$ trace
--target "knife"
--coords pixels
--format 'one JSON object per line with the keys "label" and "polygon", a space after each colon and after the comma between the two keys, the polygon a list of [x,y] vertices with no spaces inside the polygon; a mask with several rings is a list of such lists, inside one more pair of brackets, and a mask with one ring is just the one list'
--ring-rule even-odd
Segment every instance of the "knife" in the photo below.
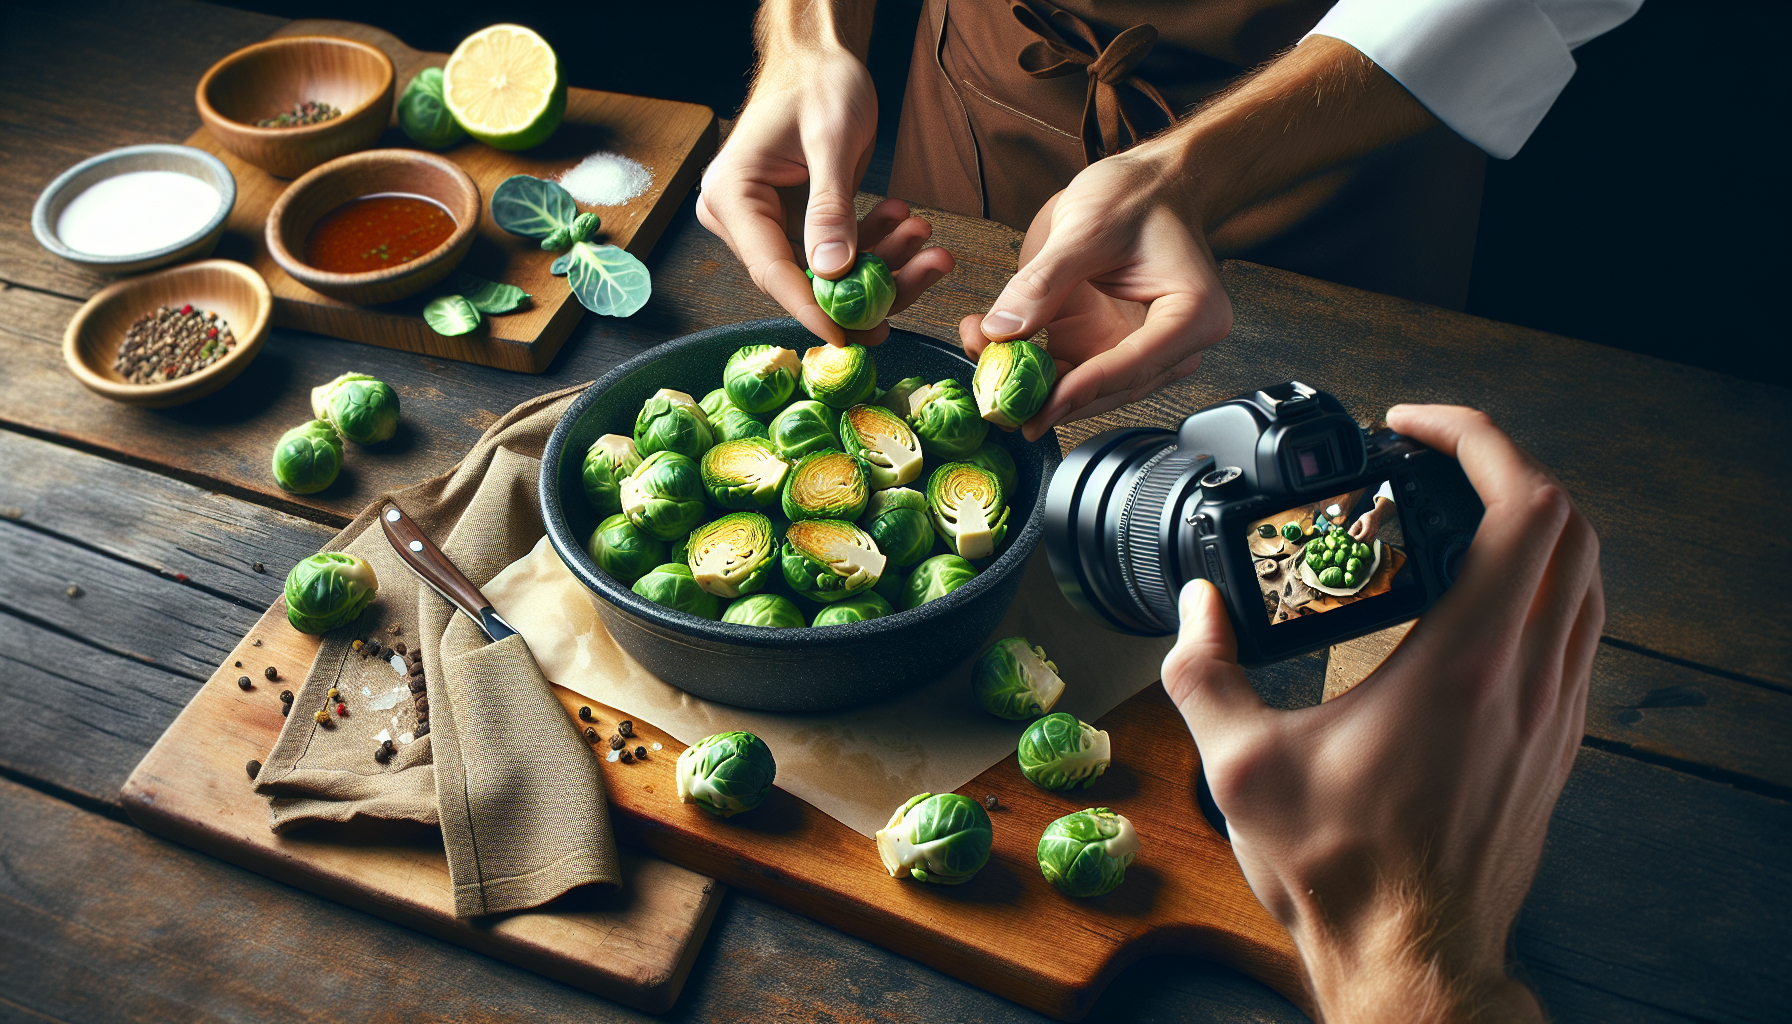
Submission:
{"label": "knife", "polygon": [[422,580],[475,622],[495,642],[518,634],[494,609],[481,593],[419,528],[412,520],[393,504],[389,503],[382,509],[381,520],[385,535],[397,553],[417,574]]}

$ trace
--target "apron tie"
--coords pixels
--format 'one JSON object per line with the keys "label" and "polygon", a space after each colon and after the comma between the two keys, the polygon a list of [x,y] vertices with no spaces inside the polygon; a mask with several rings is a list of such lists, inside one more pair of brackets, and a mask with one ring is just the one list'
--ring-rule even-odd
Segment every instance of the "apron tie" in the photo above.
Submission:
{"label": "apron tie", "polygon": [[[1044,80],[1082,72],[1088,77],[1081,132],[1087,164],[1135,145],[1144,136],[1127,111],[1119,87],[1127,86],[1149,98],[1172,124],[1176,114],[1155,87],[1131,72],[1143,61],[1157,40],[1157,30],[1150,24],[1135,25],[1118,34],[1104,49],[1090,26],[1069,12],[1053,9],[1049,23],[1025,3],[1014,2],[1011,10],[1021,25],[1041,38],[1024,46],[1018,57],[1019,66],[1031,77]],[[1068,41],[1051,22],[1056,22],[1075,36],[1082,46]]]}

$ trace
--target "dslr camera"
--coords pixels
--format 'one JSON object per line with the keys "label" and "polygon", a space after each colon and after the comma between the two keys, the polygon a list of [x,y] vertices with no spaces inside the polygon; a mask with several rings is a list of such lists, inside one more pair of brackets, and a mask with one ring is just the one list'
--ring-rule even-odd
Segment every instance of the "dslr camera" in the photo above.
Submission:
{"label": "dslr camera", "polygon": [[1172,634],[1179,628],[1178,593],[1193,578],[1209,579],[1223,596],[1237,639],[1240,664],[1262,666],[1402,623],[1423,613],[1451,586],[1483,514],[1483,505],[1456,460],[1390,430],[1363,430],[1332,395],[1291,380],[1231,399],[1190,415],[1177,430],[1130,428],[1102,433],[1074,449],[1050,482],[1045,536],[1049,558],[1060,587],[1071,603],[1119,632],[1150,636]]}

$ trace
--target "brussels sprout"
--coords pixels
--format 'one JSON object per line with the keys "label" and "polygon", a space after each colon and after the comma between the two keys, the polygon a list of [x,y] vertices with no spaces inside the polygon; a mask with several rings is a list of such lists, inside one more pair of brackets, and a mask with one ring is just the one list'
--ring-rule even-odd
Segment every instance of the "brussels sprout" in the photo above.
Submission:
{"label": "brussels sprout", "polygon": [[906,418],[910,412],[910,398],[913,393],[926,385],[926,381],[920,377],[909,377],[897,382],[890,389],[879,394],[872,404],[888,409],[900,417]]}
{"label": "brussels sprout", "polygon": [[894,608],[882,597],[869,589],[855,596],[826,606],[817,613],[812,625],[817,627],[861,621],[878,618],[894,613]]}
{"label": "brussels sprout", "polygon": [[625,585],[632,585],[654,567],[672,560],[666,543],[650,536],[639,529],[625,515],[618,513],[605,518],[594,531],[587,545],[588,552],[597,566]]}
{"label": "brussels sprout", "polygon": [[930,558],[920,563],[906,582],[900,607],[904,610],[910,610],[932,600],[945,596],[977,576],[977,568],[957,554],[942,554]]}
{"label": "brussels sprout", "polygon": [[327,384],[313,388],[311,395],[312,410],[315,418],[327,421],[342,438],[359,445],[369,445],[390,439],[395,433],[399,417],[399,397],[391,387],[375,378],[364,374],[346,373]]}
{"label": "brussels sprout", "polygon": [[1345,573],[1354,575],[1361,572],[1364,565],[1363,561],[1358,557],[1352,556],[1347,559],[1344,565]]}
{"label": "brussels sprout", "polygon": [[1057,673],[1057,666],[1047,659],[1043,648],[1031,646],[1025,637],[1012,637],[998,642],[979,658],[972,671],[972,690],[980,707],[992,714],[1009,720],[1025,720],[1049,713],[1063,694],[1065,685]]}
{"label": "brussels sprout", "polygon": [[969,456],[984,442],[990,425],[980,418],[974,401],[957,380],[947,379],[918,389],[910,397],[910,412],[906,419],[918,435],[927,454],[941,459],[956,460]]}
{"label": "brussels sprout", "polygon": [[896,289],[893,275],[881,257],[868,253],[860,253],[851,269],[836,280],[829,280],[810,273],[813,292],[818,304],[837,324],[848,330],[869,330],[879,325],[888,314],[895,298]]}
{"label": "brussels sprout", "polygon": [[284,591],[289,623],[302,633],[321,634],[352,622],[360,615],[377,593],[378,582],[371,564],[357,556],[336,552],[324,552],[310,556],[296,564],[286,577]]}
{"label": "brussels sprout", "polygon": [[1366,563],[1372,557],[1372,549],[1366,544],[1359,543],[1354,546],[1353,552],[1354,556]]}
{"label": "brussels sprout", "polygon": [[731,599],[763,589],[777,553],[777,542],[773,539],[770,522],[764,516],[754,512],[735,512],[698,527],[691,532],[687,554],[687,563],[693,577],[703,589],[719,597]]}
{"label": "brussels sprout", "polygon": [[870,592],[881,597],[895,609],[902,609],[907,581],[911,574],[891,563],[886,565],[886,570]]}
{"label": "brussels sprout", "polygon": [[876,367],[868,349],[855,343],[842,346],[824,344],[807,349],[802,358],[800,384],[804,394],[835,409],[844,409],[868,401],[876,390]]}
{"label": "brussels sprout", "polygon": [[1042,875],[1058,890],[1072,897],[1093,897],[1107,893],[1123,882],[1125,870],[1141,849],[1137,833],[1128,819],[1106,808],[1092,808],[1061,817],[1047,826],[1037,846],[1037,859]]}
{"label": "brussels sprout", "polygon": [[699,404],[711,427],[712,439],[715,444],[744,437],[768,437],[768,431],[764,422],[740,409],[729,400],[725,389],[714,389]]}
{"label": "brussels sprout", "polygon": [[1284,539],[1288,541],[1300,541],[1302,533],[1298,523],[1290,522],[1283,525],[1281,529],[1281,533]]}
{"label": "brussels sprout", "polygon": [[720,617],[720,603],[715,595],[703,589],[696,581],[688,565],[677,563],[666,563],[657,566],[632,585],[633,592],[660,605],[707,619],[716,620]]}
{"label": "brussels sprout", "polygon": [[970,463],[954,462],[942,466],[929,477],[926,495],[933,525],[949,548],[965,559],[989,558],[1004,538],[1009,513],[1000,484],[994,474]]}
{"label": "brussels sprout", "polygon": [[865,462],[870,487],[875,490],[897,487],[915,480],[921,474],[923,457],[919,440],[911,429],[899,416],[877,405],[856,405],[842,414],[839,425],[839,434],[844,450]]}
{"label": "brussels sprout", "polygon": [[910,799],[895,812],[886,828],[875,833],[880,857],[893,878],[912,877],[921,882],[952,885],[966,882],[989,861],[993,837],[991,822],[982,804],[957,793],[922,793]]}
{"label": "brussels sprout", "polygon": [[1258,526],[1256,530],[1257,535],[1261,538],[1270,539],[1277,536],[1277,532],[1274,526],[1267,523],[1263,523]]}
{"label": "brussels sprout", "polygon": [[728,359],[723,372],[723,382],[730,401],[742,411],[754,414],[770,413],[789,400],[796,388],[801,371],[799,356],[795,350],[768,345],[749,345],[738,350]]}
{"label": "brussels sprout", "polygon": [[868,534],[850,523],[837,520],[811,519],[791,523],[781,549],[781,563],[785,581],[801,596],[820,602],[829,603],[845,599],[874,586],[884,571],[886,560]]}
{"label": "brussels sprout", "polygon": [[661,562],[673,562],[688,565],[688,556],[691,534],[685,534],[670,543],[667,557]]}
{"label": "brussels sprout", "polygon": [[825,450],[839,450],[841,446],[837,432],[838,412],[819,402],[806,400],[793,403],[778,413],[769,424],[769,438],[785,461],[794,461],[806,455]]}
{"label": "brussels sprout", "polygon": [[1352,587],[1356,586],[1359,579],[1359,574],[1346,571],[1343,577],[1343,587]]}
{"label": "brussels sprout", "polygon": [[444,79],[442,69],[431,67],[418,72],[406,87],[398,103],[398,118],[401,129],[411,141],[424,148],[440,150],[457,144],[467,138],[467,133],[448,110],[444,98]]}
{"label": "brussels sprout", "polygon": [[641,460],[632,438],[616,434],[607,434],[594,441],[586,453],[582,465],[582,480],[585,496],[596,511],[606,515],[621,511],[619,491],[621,481],[640,464]]}
{"label": "brussels sprout", "polygon": [[962,461],[976,465],[994,474],[1000,483],[1005,500],[1011,500],[1017,492],[1019,480],[1017,467],[1005,446],[993,438],[989,438]]}
{"label": "brussels sprout", "polygon": [[701,464],[702,481],[710,500],[721,508],[753,510],[768,508],[777,502],[790,469],[789,465],[780,458],[770,442],[762,438],[747,437],[721,442],[704,454]]}
{"label": "brussels sprout", "polygon": [[935,534],[927,509],[926,499],[921,493],[909,488],[900,487],[873,492],[862,522],[879,549],[894,566],[911,566],[922,560],[932,551]]}
{"label": "brussels sprout", "polygon": [[793,522],[808,519],[856,520],[864,511],[869,496],[864,463],[855,456],[838,451],[824,451],[805,456],[792,468],[783,485],[781,506],[784,515]]}
{"label": "brussels sprout", "polygon": [[322,490],[334,482],[341,468],[343,457],[343,446],[340,438],[330,424],[322,420],[314,420],[285,432],[276,443],[272,459],[273,474],[281,487],[294,493],[307,494]]}
{"label": "brussels sprout", "polygon": [[770,792],[776,775],[776,762],[766,744],[752,733],[735,731],[711,735],[686,748],[678,757],[676,767],[676,785],[680,802],[695,804],[711,814],[725,818],[758,807]]}
{"label": "brussels sprout", "polygon": [[972,387],[982,419],[1008,429],[1017,428],[1041,409],[1057,376],[1054,361],[1044,348],[1028,340],[989,343],[981,353],[973,378]]}
{"label": "brussels sprout", "polygon": [[1110,743],[1108,734],[1080,721],[1070,714],[1061,712],[1047,715],[1035,721],[1025,730],[1018,744],[1018,759],[1023,774],[1031,781],[1045,789],[1062,790],[1073,788],[1079,781],[1086,789],[1103,773],[1110,763]]}
{"label": "brussels sprout", "polygon": [[633,523],[651,536],[664,541],[672,541],[689,532],[702,521],[706,513],[705,494],[700,469],[690,458],[673,451],[656,451],[644,459],[620,484],[619,497],[622,510]]}
{"label": "brussels sprout", "polygon": [[754,593],[731,603],[723,613],[721,621],[728,623],[773,628],[802,627],[806,625],[802,611],[788,598],[773,593]]}
{"label": "brussels sprout", "polygon": [[700,458],[714,442],[707,415],[689,394],[662,388],[643,405],[635,423],[634,434],[637,450],[642,457],[661,451],[672,451],[693,460]]}

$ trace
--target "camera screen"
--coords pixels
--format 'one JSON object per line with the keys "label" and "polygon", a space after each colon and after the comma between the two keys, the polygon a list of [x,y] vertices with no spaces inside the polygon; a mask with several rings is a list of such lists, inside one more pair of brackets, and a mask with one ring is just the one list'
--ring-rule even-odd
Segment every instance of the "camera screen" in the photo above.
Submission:
{"label": "camera screen", "polygon": [[1328,612],[1412,586],[1414,575],[1408,564],[1399,513],[1390,482],[1384,481],[1293,508],[1250,523],[1245,533],[1266,613],[1272,625]]}

